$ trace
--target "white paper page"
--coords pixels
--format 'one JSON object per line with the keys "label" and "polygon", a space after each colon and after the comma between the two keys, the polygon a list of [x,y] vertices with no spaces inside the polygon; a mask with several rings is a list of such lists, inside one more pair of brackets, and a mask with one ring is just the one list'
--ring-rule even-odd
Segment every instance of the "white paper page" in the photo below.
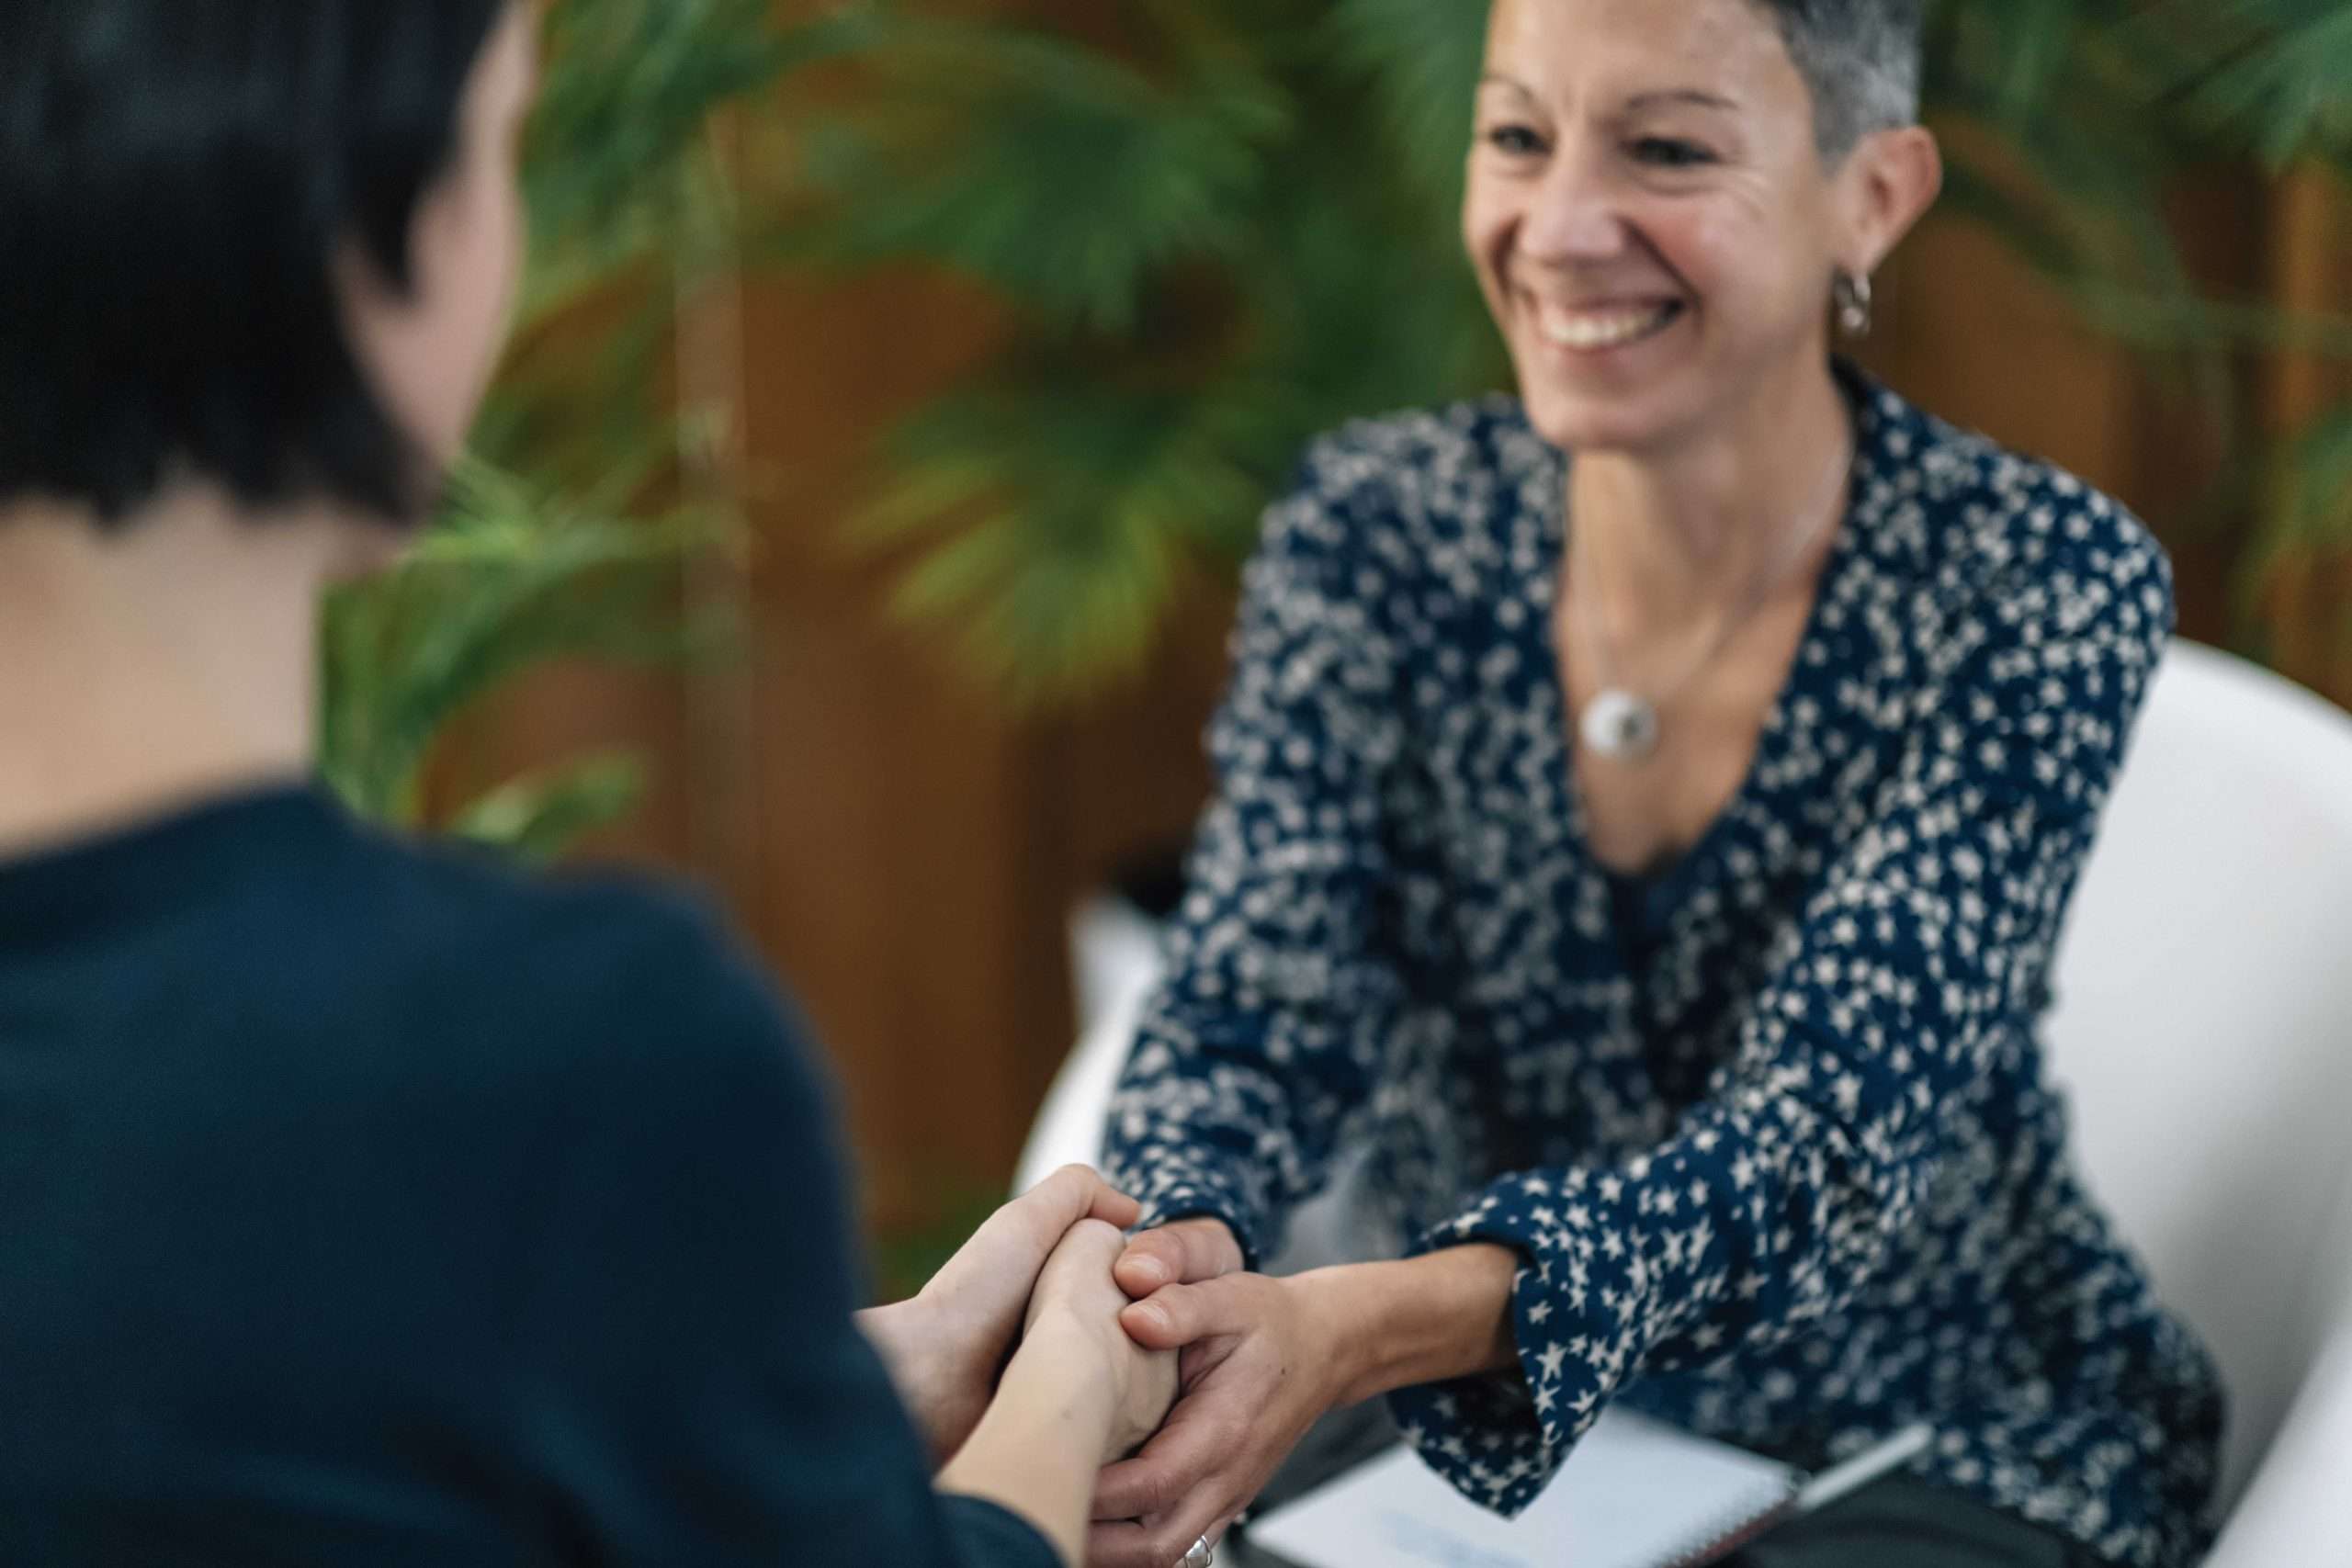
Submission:
{"label": "white paper page", "polygon": [[1508,1520],[1469,1503],[1406,1449],[1385,1455],[1250,1526],[1249,1539],[1306,1568],[1654,1568],[1769,1511],[1787,1497],[1800,1478],[1789,1466],[1614,1409],[1605,1411],[1543,1495],[1517,1520]]}

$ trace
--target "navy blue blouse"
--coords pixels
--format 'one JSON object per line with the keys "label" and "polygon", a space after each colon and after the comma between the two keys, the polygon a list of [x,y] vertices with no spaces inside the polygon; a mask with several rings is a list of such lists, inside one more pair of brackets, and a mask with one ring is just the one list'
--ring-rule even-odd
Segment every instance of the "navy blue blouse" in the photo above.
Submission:
{"label": "navy blue blouse", "polygon": [[1170,960],[1112,1110],[1108,1167],[1160,1217],[1218,1214],[1260,1258],[1342,1144],[1367,1146],[1373,1197],[1416,1249],[1488,1240],[1521,1255],[1513,1303],[1521,1376],[1405,1390],[1392,1402],[1408,1440],[1469,1497],[1510,1512],[1532,1499],[1610,1400],[1806,1464],[1828,1462],[1917,1419],[1939,1434],[1920,1472],[2141,1568],[2188,1563],[2207,1540],[2222,1401],[2207,1354],[2165,1311],[2068,1161],[2064,1102],[2047,1082],[2035,1030],[2063,914],[2173,615],[2167,560],[2135,519],[2073,477],[1950,427],[1841,367],[1860,434],[1855,488],[1792,667],[1735,799],[1669,876],[1622,903],[1645,929],[1622,931],[1608,875],[1587,847],[1551,628],[1568,461],[1502,399],[1352,426],[1317,444],[1250,570],[1231,688],[1210,740],[1223,784],[1204,822]]}

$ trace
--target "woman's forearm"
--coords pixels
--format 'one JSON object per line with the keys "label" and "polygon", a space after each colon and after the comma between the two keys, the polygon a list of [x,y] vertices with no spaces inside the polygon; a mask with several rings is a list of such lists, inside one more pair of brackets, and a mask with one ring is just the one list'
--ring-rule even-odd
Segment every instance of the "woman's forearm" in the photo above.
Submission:
{"label": "woman's forearm", "polygon": [[1445,1248],[1416,1258],[1334,1267],[1297,1276],[1294,1283],[1309,1296],[1340,1363],[1340,1404],[1358,1403],[1401,1388],[1513,1370],[1518,1364],[1511,1314],[1512,1284],[1522,1260],[1512,1249],[1482,1243]]}
{"label": "woman's forearm", "polygon": [[1065,1564],[1083,1562],[1093,1487],[1116,1417],[1114,1393],[1093,1359],[1060,1353],[1050,1335],[1035,1335],[1024,1342],[1009,1365],[993,1401],[970,1438],[937,1476],[936,1487],[944,1492],[987,1499],[1022,1517],[1046,1535]]}

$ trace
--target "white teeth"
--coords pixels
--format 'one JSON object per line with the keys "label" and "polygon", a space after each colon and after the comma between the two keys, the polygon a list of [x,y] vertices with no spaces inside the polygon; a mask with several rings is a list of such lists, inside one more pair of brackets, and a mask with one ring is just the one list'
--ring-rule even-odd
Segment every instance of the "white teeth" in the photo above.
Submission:
{"label": "white teeth", "polygon": [[1676,311],[1671,302],[1645,309],[1589,311],[1571,311],[1549,305],[1538,306],[1537,326],[1545,340],[1558,346],[1585,351],[1617,346],[1634,340],[1662,327]]}

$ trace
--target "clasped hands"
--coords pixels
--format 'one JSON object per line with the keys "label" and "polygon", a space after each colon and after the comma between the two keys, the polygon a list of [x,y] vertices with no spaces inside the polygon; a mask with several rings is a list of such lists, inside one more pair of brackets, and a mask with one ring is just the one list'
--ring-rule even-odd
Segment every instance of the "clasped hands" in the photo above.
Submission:
{"label": "clasped hands", "polygon": [[1050,1331],[1112,1384],[1119,1415],[1102,1457],[1087,1549],[1089,1568],[1172,1568],[1198,1539],[1218,1540],[1318,1416],[1342,1398],[1339,1371],[1303,1282],[1243,1273],[1241,1247],[1221,1221],[1187,1219],[1126,1240],[1120,1232],[1139,1218],[1138,1206],[1084,1167],[1068,1167],[993,1215],[913,1301],[861,1314],[861,1325],[882,1352],[938,1463],[953,1455],[982,1418],[1014,1346]]}

